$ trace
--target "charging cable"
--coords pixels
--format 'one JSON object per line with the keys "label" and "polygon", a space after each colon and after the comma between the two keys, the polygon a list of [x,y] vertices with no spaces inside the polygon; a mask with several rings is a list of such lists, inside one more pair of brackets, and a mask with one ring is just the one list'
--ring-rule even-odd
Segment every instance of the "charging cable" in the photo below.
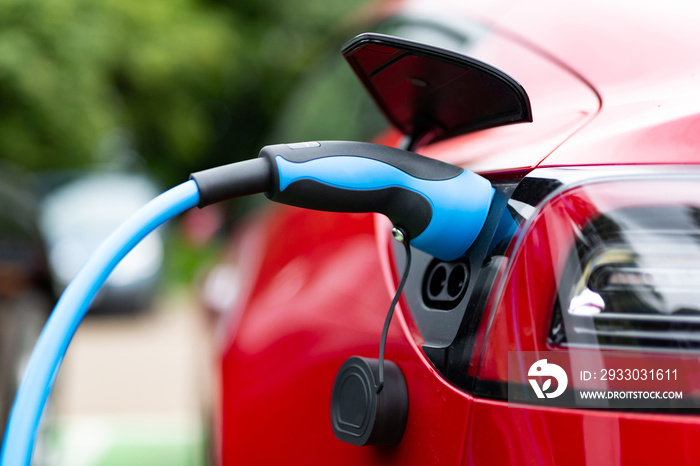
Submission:
{"label": "charging cable", "polygon": [[34,447],[36,433],[40,419],[64,355],[73,336],[98,291],[116,266],[145,236],[167,221],[199,203],[199,193],[196,183],[190,180],[158,196],[135,213],[107,238],[91,256],[65,290],[50,316],[31,355],[12,408],[3,440],[2,454],[0,461],[1,466],[29,465]]}
{"label": "charging cable", "polygon": [[[62,360],[73,336],[99,289],[122,258],[150,232],[172,218],[194,206],[202,207],[223,200],[263,192],[273,201],[311,209],[341,212],[379,212],[388,216],[403,239],[410,262],[409,244],[443,260],[453,260],[464,254],[479,234],[487,217],[494,191],[488,180],[459,167],[395,148],[366,143],[338,141],[268,145],[261,150],[259,158],[231,164],[192,174],[190,180],[162,194],[135,213],[102,243],[67,287],[50,316],[30,358],[7,424],[0,461],[0,466],[26,466],[30,462],[39,421]],[[384,374],[384,348],[390,321],[408,272],[408,266],[391,306],[382,332],[380,378],[377,392],[382,391]]]}
{"label": "charging cable", "polygon": [[410,242],[402,229],[394,227],[392,233],[396,241],[403,244],[405,252],[405,260],[404,271],[393,298],[386,316],[381,336],[379,349],[378,380],[376,387],[375,386],[376,393],[380,393],[384,387],[384,359],[386,343],[390,324],[401,294],[409,275],[411,264],[411,251]]}

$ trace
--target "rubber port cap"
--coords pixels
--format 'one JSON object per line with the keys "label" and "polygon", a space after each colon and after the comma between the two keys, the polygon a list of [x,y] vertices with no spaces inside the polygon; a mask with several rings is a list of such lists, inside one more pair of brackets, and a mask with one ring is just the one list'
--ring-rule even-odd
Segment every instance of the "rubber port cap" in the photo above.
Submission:
{"label": "rubber port cap", "polygon": [[384,373],[385,380],[383,389],[377,394],[376,390],[378,375],[379,360],[353,356],[344,362],[339,370],[334,383],[331,401],[331,423],[335,436],[340,440],[357,446],[372,445],[395,445],[399,443],[405,429],[408,411],[408,399],[406,383],[400,369],[395,363],[385,360]]}

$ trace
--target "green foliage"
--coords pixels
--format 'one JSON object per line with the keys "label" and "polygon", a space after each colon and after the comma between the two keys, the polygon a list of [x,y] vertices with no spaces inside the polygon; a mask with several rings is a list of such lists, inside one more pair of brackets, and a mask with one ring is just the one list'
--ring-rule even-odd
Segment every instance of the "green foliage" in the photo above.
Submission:
{"label": "green foliage", "polygon": [[348,27],[352,15],[365,0],[222,0],[216,4],[227,5],[235,13],[244,46],[239,59],[245,71],[241,77],[241,88],[231,92],[229,102],[232,129],[220,143],[212,161],[222,163],[256,156],[260,147],[265,144],[285,141],[271,140],[271,124],[279,120],[289,94],[296,86],[300,77],[315,70],[310,67],[331,48],[335,48],[338,57],[340,44],[350,38]]}
{"label": "green foliage", "polygon": [[347,2],[322,0],[219,1],[169,0],[0,0],[0,157],[33,170],[71,168],[99,163],[104,142],[116,130],[131,134],[134,148],[167,183],[184,179],[188,171],[231,160],[253,156],[288,93],[315,53],[326,47],[328,35],[348,12],[355,9],[361,0]]}

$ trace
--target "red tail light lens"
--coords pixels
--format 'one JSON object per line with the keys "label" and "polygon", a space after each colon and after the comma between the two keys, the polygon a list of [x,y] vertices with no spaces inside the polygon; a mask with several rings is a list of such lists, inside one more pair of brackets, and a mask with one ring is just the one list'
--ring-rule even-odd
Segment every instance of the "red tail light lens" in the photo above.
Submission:
{"label": "red tail light lens", "polygon": [[[512,381],[514,373],[527,374],[529,366],[508,373],[508,351],[544,352],[551,351],[564,352],[573,365],[580,365],[584,358],[594,359],[604,368],[626,368],[633,364],[667,368],[671,365],[683,374],[698,373],[700,342],[700,181],[687,176],[674,179],[644,179],[597,182],[566,190],[550,197],[524,225],[520,237],[514,246],[511,260],[492,314],[481,360],[478,378],[484,386],[494,382],[527,383],[525,379]],[[692,391],[686,395],[699,396],[700,392],[684,375],[683,389]],[[597,385],[589,380],[587,387]]]}
{"label": "red tail light lens", "polygon": [[678,205],[626,207],[601,213],[576,232],[576,238],[561,277],[549,338],[551,343],[564,346],[581,345],[651,348],[696,348],[700,346],[700,208],[689,203]]}

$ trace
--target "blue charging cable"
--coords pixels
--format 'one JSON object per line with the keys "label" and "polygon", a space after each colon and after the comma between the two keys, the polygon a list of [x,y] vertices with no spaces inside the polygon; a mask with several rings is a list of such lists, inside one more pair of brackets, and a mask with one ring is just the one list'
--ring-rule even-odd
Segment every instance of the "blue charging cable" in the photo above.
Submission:
{"label": "blue charging cable", "polygon": [[201,207],[228,199],[263,192],[273,201],[311,209],[342,212],[378,212],[387,215],[411,245],[443,260],[455,260],[466,252],[481,231],[489,211],[494,190],[488,180],[455,166],[406,151],[374,144],[340,141],[324,141],[267,146],[262,149],[259,158],[222,166],[192,174],[190,180],[162,194],[138,211],[105,240],[93,254],[66,289],[51,315],[33,352],[13,405],[4,439],[0,466],[20,466],[29,464],[41,415],[69,343],[98,291],[121,259],[149,233],[165,222],[194,206]]}
{"label": "blue charging cable", "polygon": [[33,450],[38,425],[60,365],[72,338],[95,296],[114,268],[142,239],[159,226],[183,212],[199,204],[200,197],[196,182],[190,180],[158,196],[135,213],[107,238],[92,255],[65,290],[54,309],[38,341],[29,361],[11,412],[4,437],[0,465],[5,466],[29,465]]}

